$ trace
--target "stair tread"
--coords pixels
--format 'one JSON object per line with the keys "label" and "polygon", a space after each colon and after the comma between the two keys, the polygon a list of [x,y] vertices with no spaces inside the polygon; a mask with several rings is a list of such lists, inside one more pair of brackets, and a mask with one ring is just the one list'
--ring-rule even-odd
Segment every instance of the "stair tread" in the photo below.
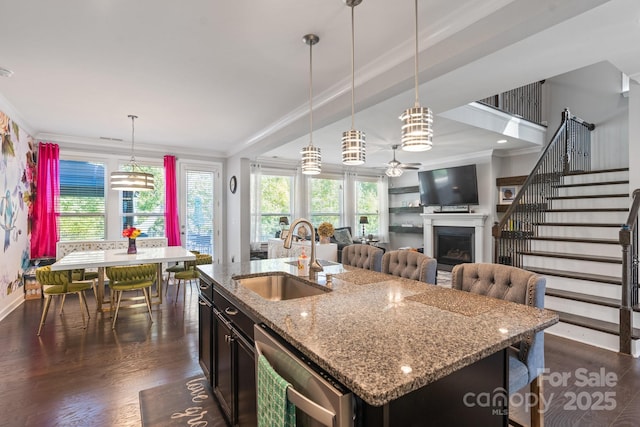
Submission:
{"label": "stair tread", "polygon": [[548,213],[559,212],[628,212],[629,208],[569,208],[565,209],[551,209],[544,211]]}
{"label": "stair tread", "polygon": [[611,263],[618,264],[622,264],[622,257],[609,257],[607,256],[593,255],[573,254],[557,252],[535,251],[522,251],[522,255],[538,256],[560,258],[586,261],[599,262]]}
{"label": "stair tread", "polygon": [[592,174],[604,173],[629,171],[629,168],[612,168],[610,169],[602,169],[590,171],[576,171],[567,173],[565,176],[587,175]]}
{"label": "stair tread", "polygon": [[[562,312],[554,310],[559,316],[561,322],[567,323],[588,328],[591,329],[619,336],[619,326],[618,324],[590,318],[569,313]],[[632,328],[632,339],[640,339],[640,329],[636,328]]]}
{"label": "stair tread", "polygon": [[546,295],[561,298],[584,302],[608,307],[619,308],[621,303],[619,299],[604,297],[597,296],[593,295],[570,291],[550,288],[547,287],[546,291]]}
{"label": "stair tread", "polygon": [[588,273],[568,272],[564,270],[557,270],[553,269],[524,267],[526,270],[549,276],[554,276],[582,280],[613,284],[616,285],[621,285],[621,278],[610,276],[592,274]]}
{"label": "stair tread", "polygon": [[585,243],[608,244],[613,244],[620,245],[619,240],[615,239],[593,238],[585,238],[565,237],[543,236],[536,236],[530,238],[531,240],[548,241],[561,241],[566,242]]}
{"label": "stair tread", "polygon": [[562,200],[585,199],[609,198],[630,198],[629,194],[625,193],[618,193],[614,194],[599,194],[587,195],[565,196],[557,196],[549,197],[546,199],[557,200]]}
{"label": "stair tread", "polygon": [[613,223],[573,223],[551,222],[545,222],[541,223],[532,223],[533,225],[540,226],[567,226],[574,227],[572,226],[583,227],[602,227],[621,228],[621,224]]}
{"label": "stair tread", "polygon": [[608,185],[629,184],[629,180],[615,180],[613,181],[603,181],[587,183],[565,184],[558,184],[554,185],[555,188],[559,188],[582,187],[591,186]]}

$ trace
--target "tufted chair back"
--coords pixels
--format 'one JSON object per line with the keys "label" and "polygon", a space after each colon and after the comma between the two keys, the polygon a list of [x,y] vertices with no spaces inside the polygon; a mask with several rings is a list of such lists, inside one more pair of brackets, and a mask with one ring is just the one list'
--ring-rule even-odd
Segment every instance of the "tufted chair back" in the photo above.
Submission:
{"label": "tufted chair back", "polygon": [[382,258],[382,272],[388,274],[433,284],[436,284],[437,261],[433,258],[418,252],[405,250],[398,250],[385,253]]}
{"label": "tufted chair back", "polygon": [[[452,288],[539,308],[544,308],[544,299],[546,283],[546,279],[532,272],[515,267],[500,264],[478,263],[457,264],[452,271]],[[527,335],[524,340],[515,346],[516,354],[510,355],[510,368],[509,389],[511,394],[536,379],[544,366],[544,331]],[[514,366],[518,366],[525,369],[522,382],[518,380],[519,375],[514,372]],[[516,358],[520,363],[511,359],[512,356]]]}
{"label": "tufted chair back", "polygon": [[[83,327],[86,328],[83,307],[86,312],[87,316],[90,317],[88,306],[83,292],[92,288],[95,284],[93,280],[87,280],[79,281],[78,277],[85,272],[83,271],[77,274],[68,270],[64,271],[51,271],[51,266],[47,265],[36,269],[36,279],[43,287],[43,291],[45,298],[45,302],[37,334],[39,337],[44,325],[51,302],[52,296],[58,295],[62,296],[62,301],[60,305],[60,314],[62,314],[66,295],[74,293],[78,294],[83,322]],[[71,283],[69,280],[69,273],[72,273]]]}
{"label": "tufted chair back", "polygon": [[69,281],[68,280],[68,271],[51,271],[51,266],[44,266],[36,269],[36,278],[39,283],[43,286],[56,286],[60,287],[60,293],[66,293]]}
{"label": "tufted chair back", "polygon": [[384,252],[382,249],[374,246],[361,244],[354,244],[343,247],[342,251],[342,257],[341,261],[343,265],[348,265],[375,271],[381,271],[382,265],[382,259]]}
{"label": "tufted chair back", "polygon": [[157,269],[156,265],[152,264],[143,264],[141,265],[127,266],[107,267],[106,274],[110,281],[110,288],[121,287],[129,287],[133,289],[137,287],[136,285],[141,284],[148,286],[147,283],[155,281]]}

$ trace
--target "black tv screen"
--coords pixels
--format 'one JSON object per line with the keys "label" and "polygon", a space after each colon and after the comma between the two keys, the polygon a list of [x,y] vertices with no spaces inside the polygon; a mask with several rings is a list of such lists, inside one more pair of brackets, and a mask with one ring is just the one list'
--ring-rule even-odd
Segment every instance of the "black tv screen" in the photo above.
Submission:
{"label": "black tv screen", "polygon": [[427,171],[418,171],[420,200],[423,206],[444,206],[467,205],[478,205],[478,192],[476,172],[476,164],[464,166],[445,168]]}

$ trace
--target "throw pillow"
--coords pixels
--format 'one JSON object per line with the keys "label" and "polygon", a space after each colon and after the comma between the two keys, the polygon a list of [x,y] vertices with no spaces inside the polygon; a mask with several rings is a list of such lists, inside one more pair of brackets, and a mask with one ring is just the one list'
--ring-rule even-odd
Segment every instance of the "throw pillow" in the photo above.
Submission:
{"label": "throw pillow", "polygon": [[348,229],[338,229],[334,231],[334,237],[338,244],[347,245],[353,244],[352,236],[351,235]]}

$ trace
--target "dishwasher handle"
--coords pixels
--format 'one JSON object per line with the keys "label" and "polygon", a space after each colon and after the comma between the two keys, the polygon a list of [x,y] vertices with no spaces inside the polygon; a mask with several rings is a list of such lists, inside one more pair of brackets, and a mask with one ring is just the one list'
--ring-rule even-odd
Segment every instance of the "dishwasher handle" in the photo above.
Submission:
{"label": "dishwasher handle", "polygon": [[[290,402],[303,412],[324,425],[328,427],[335,427],[336,414],[332,412],[308,398],[296,390],[289,384],[287,391],[287,397]],[[255,343],[256,353],[257,351],[256,358],[263,354],[260,348],[260,343],[256,341]]]}

